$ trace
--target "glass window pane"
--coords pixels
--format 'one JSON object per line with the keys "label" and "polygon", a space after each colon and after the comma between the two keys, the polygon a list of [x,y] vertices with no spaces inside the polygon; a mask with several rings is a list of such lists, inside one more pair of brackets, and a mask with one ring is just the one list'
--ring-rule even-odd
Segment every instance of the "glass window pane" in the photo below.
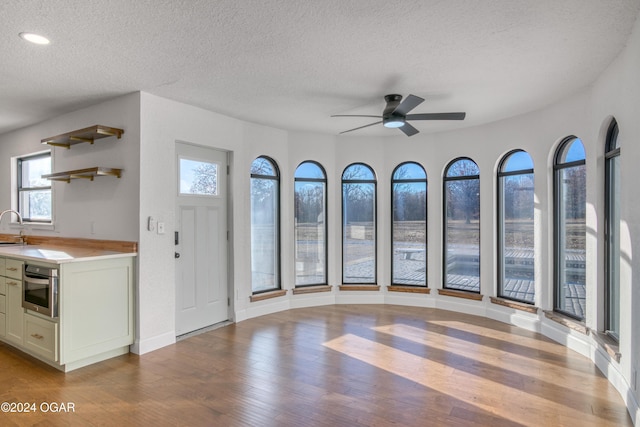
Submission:
{"label": "glass window pane", "polygon": [[51,158],[49,154],[45,156],[41,156],[23,159],[21,163],[21,188],[48,187],[50,186],[50,180],[42,178],[42,175],[49,174],[51,173]]}
{"label": "glass window pane", "polygon": [[510,155],[504,164],[501,172],[511,172],[515,171],[533,169],[533,162],[530,156],[527,152],[523,151],[517,151]]}
{"label": "glass window pane", "polygon": [[608,224],[607,255],[607,327],[607,331],[616,338],[619,338],[620,328],[620,216],[620,156],[615,156],[607,160],[607,191],[607,220]]}
{"label": "glass window pane", "polygon": [[319,284],[327,284],[326,269],[326,226],[325,222],[326,212],[326,182],[297,181],[295,183],[294,203],[295,215],[295,286],[301,286]]}
{"label": "glass window pane", "polygon": [[257,292],[279,288],[280,283],[279,274],[279,265],[278,242],[279,230],[278,181],[271,179],[251,178],[251,257],[252,279],[252,291]]}
{"label": "glass window pane", "polygon": [[557,174],[560,181],[557,185],[559,208],[557,213],[559,230],[558,237],[558,251],[556,260],[559,280],[556,291],[556,309],[567,313],[580,319],[584,319],[586,293],[585,289],[586,235],[586,166],[579,165],[572,167],[559,169]]}
{"label": "glass window pane", "polygon": [[446,177],[471,176],[479,175],[479,169],[476,163],[469,159],[460,159],[448,167],[446,173]]}
{"label": "glass window pane", "polygon": [[[426,241],[426,212],[427,182],[419,182],[393,183],[393,233],[393,261],[392,284],[426,286]],[[426,178],[423,169],[421,174]],[[394,177],[398,176],[397,172]]]}
{"label": "glass window pane", "polygon": [[374,180],[375,176],[372,170],[367,166],[363,164],[354,164],[345,169],[342,178],[344,180]]}
{"label": "glass window pane", "polygon": [[23,218],[32,221],[50,221],[52,218],[52,206],[51,189],[46,190],[37,190],[20,192],[20,212]]}
{"label": "glass window pane", "polygon": [[444,287],[454,289],[476,292],[480,292],[480,267],[479,260],[480,254],[479,250],[480,236],[480,201],[479,182],[478,178],[445,181],[446,234],[445,249],[446,280]]}
{"label": "glass window pane", "polygon": [[[376,280],[375,275],[375,248],[376,244],[375,215],[375,183],[343,183],[343,283],[374,284]],[[366,167],[345,171],[345,176],[354,171],[363,172]],[[371,176],[370,172],[362,174],[366,176]]]}
{"label": "glass window pane", "polygon": [[179,163],[180,183],[180,194],[187,195],[206,195],[213,196],[218,195],[218,189],[217,185],[218,179],[218,164],[182,158],[181,158]]}
{"label": "glass window pane", "polygon": [[565,145],[559,163],[569,163],[574,161],[585,160],[586,158],[584,147],[580,139],[575,137],[571,142]]}
{"label": "glass window pane", "polygon": [[273,163],[268,159],[264,157],[259,157],[252,162],[251,169],[251,174],[268,176],[272,176],[276,177],[278,175],[275,167]]}
{"label": "glass window pane", "polygon": [[535,303],[534,258],[534,174],[524,174],[504,176],[500,178],[500,208],[500,228],[501,247],[500,262],[501,269],[499,280],[500,287],[499,292],[500,296],[529,303]]}
{"label": "glass window pane", "polygon": [[396,169],[393,175],[393,180],[407,180],[426,179],[426,174],[424,170],[420,165],[415,163],[409,162],[401,165]]}
{"label": "glass window pane", "polygon": [[294,177],[297,178],[324,179],[325,179],[325,174],[321,167],[317,164],[313,162],[303,162],[297,167]]}
{"label": "glass window pane", "polygon": [[42,174],[51,174],[51,154],[47,153],[24,157],[18,160],[19,169],[17,196],[18,194],[18,205],[17,209],[24,220],[29,221],[51,222],[52,218],[52,201],[51,182],[47,179],[43,179]]}

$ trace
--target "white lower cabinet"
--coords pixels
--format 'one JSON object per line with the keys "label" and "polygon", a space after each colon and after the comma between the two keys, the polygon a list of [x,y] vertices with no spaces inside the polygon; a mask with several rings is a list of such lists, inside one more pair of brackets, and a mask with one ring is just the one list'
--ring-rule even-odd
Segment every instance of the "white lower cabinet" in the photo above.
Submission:
{"label": "white lower cabinet", "polygon": [[58,361],[58,323],[54,321],[26,313],[24,316],[24,345],[26,349],[45,358],[50,361],[54,362]]}
{"label": "white lower cabinet", "polygon": [[6,314],[5,316],[6,308],[6,288],[5,284],[4,277],[0,277],[0,337],[5,337],[6,333]]}
{"label": "white lower cabinet", "polygon": [[23,331],[24,327],[23,322],[24,310],[22,307],[22,281],[14,278],[5,278],[6,290],[5,317],[6,326],[5,337],[8,341],[19,344],[22,344],[23,340]]}
{"label": "white lower cabinet", "polygon": [[59,317],[54,319],[22,307],[23,283],[21,279],[23,260],[0,258],[0,334],[1,340],[65,372],[116,356],[127,353],[134,339],[134,290],[133,257],[123,257],[56,264],[27,260],[28,263],[59,269]]}

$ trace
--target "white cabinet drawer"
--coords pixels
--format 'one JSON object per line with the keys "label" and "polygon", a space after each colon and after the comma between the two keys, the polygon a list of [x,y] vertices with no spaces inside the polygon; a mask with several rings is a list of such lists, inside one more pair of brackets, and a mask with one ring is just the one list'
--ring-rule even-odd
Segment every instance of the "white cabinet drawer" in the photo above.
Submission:
{"label": "white cabinet drawer", "polygon": [[27,313],[24,316],[24,344],[26,348],[34,353],[44,357],[52,361],[58,361],[58,324]]}
{"label": "white cabinet drawer", "polygon": [[23,274],[22,270],[23,268],[23,261],[16,260],[10,259],[5,259],[5,276],[17,279],[22,280]]}

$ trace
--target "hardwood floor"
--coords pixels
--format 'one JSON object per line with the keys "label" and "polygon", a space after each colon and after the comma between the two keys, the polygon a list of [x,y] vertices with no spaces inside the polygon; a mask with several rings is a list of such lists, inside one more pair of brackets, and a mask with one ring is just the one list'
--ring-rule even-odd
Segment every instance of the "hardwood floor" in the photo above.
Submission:
{"label": "hardwood floor", "polygon": [[[539,335],[495,321],[441,310],[384,305],[339,305],[286,311],[234,324],[198,335],[140,357],[130,354],[64,374],[0,343],[0,402],[36,403],[36,413],[0,413],[0,425],[65,425],[314,426],[428,426],[515,426],[519,425],[542,426],[632,425],[621,397],[589,360]],[[61,413],[42,412],[41,402],[73,403],[75,412]]]}

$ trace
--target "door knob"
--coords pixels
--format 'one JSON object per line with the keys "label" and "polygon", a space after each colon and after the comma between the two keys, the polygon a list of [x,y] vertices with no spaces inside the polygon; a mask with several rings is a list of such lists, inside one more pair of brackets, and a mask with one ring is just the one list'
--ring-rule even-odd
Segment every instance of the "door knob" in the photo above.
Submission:
{"label": "door knob", "polygon": [[176,252],[175,251],[174,256],[176,259],[179,258],[180,258],[180,253]]}

